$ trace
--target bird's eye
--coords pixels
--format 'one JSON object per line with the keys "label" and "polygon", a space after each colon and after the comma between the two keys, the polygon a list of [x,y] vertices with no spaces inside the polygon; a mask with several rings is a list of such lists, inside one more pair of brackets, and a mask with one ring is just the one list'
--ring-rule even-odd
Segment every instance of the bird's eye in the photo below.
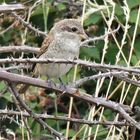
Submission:
{"label": "bird's eye", "polygon": [[73,27],[71,28],[72,32],[76,32],[78,29],[75,27]]}

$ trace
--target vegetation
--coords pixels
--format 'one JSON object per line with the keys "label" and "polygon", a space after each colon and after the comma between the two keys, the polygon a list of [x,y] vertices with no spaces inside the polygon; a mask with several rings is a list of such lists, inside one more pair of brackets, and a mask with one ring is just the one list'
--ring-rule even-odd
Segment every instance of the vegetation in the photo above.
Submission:
{"label": "vegetation", "polygon": [[[17,4],[10,0],[0,0],[0,81],[0,136],[9,139],[38,139],[56,139],[56,137],[75,140],[79,139],[96,140],[116,140],[127,140],[129,139],[136,140],[140,138],[139,116],[140,112],[139,105],[140,105],[139,76],[140,72],[139,68],[140,50],[139,43],[140,45],[140,11],[139,0],[79,0],[35,0],[17,0]],[[81,23],[84,27],[86,32],[92,41],[88,40],[88,44],[85,44],[81,47],[79,60],[75,60],[71,63],[77,64],[62,78],[64,88],[56,78],[50,85],[45,85],[46,77],[41,77],[35,81],[31,80],[31,71],[28,69],[30,64],[36,61],[35,56],[45,37],[55,22],[65,18],[70,18],[81,19]],[[24,95],[19,95],[17,92],[21,84],[30,82],[35,82]],[[13,6],[14,8],[12,11],[8,9]],[[82,80],[80,84],[75,84]],[[73,88],[69,85],[73,83]],[[38,88],[41,84],[43,88]],[[82,81],[85,77],[85,82]],[[96,37],[99,37],[97,41]],[[49,60],[53,62],[55,60]]]}

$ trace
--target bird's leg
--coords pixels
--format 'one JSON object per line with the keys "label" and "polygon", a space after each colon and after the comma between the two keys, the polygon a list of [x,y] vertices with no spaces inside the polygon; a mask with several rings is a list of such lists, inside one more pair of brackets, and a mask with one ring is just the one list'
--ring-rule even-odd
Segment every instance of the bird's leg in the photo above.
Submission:
{"label": "bird's leg", "polygon": [[66,86],[60,77],[58,78],[60,82],[60,88],[65,90],[66,88]]}
{"label": "bird's leg", "polygon": [[47,78],[46,82],[47,82],[49,86],[53,86],[52,85],[56,86],[56,84],[51,78],[50,79],[48,75]]}
{"label": "bird's leg", "polygon": [[61,78],[60,77],[58,78],[61,84],[63,85],[64,84]]}

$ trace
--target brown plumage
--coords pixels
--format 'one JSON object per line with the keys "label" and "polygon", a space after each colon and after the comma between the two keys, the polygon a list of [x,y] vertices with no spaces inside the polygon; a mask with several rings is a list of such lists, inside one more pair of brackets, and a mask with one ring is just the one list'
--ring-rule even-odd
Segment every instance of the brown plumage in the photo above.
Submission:
{"label": "brown plumage", "polygon": [[[53,28],[50,31],[48,35],[44,40],[42,44],[42,46],[38,55],[37,54],[37,58],[46,58],[70,59],[74,59],[79,57],[80,45],[82,40],[87,38],[87,36],[85,33],[83,28],[78,20],[74,19],[64,19],[55,24]],[[50,64],[36,64],[34,71],[34,74],[37,75],[45,75],[50,78],[58,78],[64,75],[69,71],[72,66],[71,64],[58,64],[52,63]]]}

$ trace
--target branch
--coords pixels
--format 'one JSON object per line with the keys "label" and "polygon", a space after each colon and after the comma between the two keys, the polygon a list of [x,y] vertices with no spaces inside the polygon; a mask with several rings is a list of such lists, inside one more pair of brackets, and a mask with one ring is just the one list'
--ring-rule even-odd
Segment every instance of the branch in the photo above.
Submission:
{"label": "branch", "polygon": [[115,65],[104,64],[100,64],[93,62],[83,60],[77,59],[79,60],[74,60],[58,59],[53,59],[49,58],[47,59],[37,58],[39,59],[35,58],[24,58],[26,59],[19,58],[15,59],[17,58],[7,58],[5,59],[0,59],[0,64],[13,63],[60,63],[73,64],[77,64],[81,66],[97,69],[102,71],[107,70],[112,70],[123,71],[128,72],[133,74],[138,75],[140,74],[140,69],[136,69],[135,67],[127,67]]}
{"label": "branch", "polygon": [[115,71],[111,72],[103,73],[97,75],[93,75],[91,76],[85,77],[70,84],[69,85],[74,87],[78,87],[84,84],[88,81],[97,79],[103,77],[108,77],[113,76],[118,78],[131,84],[136,86],[140,87],[140,81],[138,81],[128,78],[128,72],[120,71],[121,72]]}
{"label": "branch", "polygon": [[41,31],[38,29],[37,29],[34,27],[29,23],[25,21],[18,15],[14,12],[10,13],[19,21],[25,26],[39,35],[46,37],[47,35],[45,32]]}
{"label": "branch", "polygon": [[[90,38],[82,42],[80,46],[82,46],[86,45],[86,47],[89,42],[94,42],[100,40],[104,40],[105,37],[112,34],[117,32],[119,30],[120,26],[118,26],[117,29],[114,30],[105,34],[98,37]],[[89,46],[88,45],[88,47],[89,47]]]}
{"label": "branch", "polygon": [[84,84],[88,81],[93,80],[104,77],[112,77],[112,76],[116,77],[120,77],[120,75],[125,76],[129,75],[128,74],[128,72],[121,71],[117,72],[119,71],[115,71],[111,72],[101,73],[99,74],[90,76],[86,77],[85,77],[70,84],[70,85],[74,87],[78,87]]}
{"label": "branch", "polygon": [[8,27],[4,30],[0,32],[0,35],[2,35],[7,32],[14,27],[14,25],[18,22],[15,22],[13,23]]}
{"label": "branch", "polygon": [[24,10],[26,8],[21,4],[7,4],[3,3],[5,4],[0,5],[0,13],[7,12],[16,11],[20,10]]}
{"label": "branch", "polygon": [[80,8],[82,8],[83,4],[81,1],[77,1],[69,0],[71,1],[63,0],[55,0],[54,2],[58,4],[59,3],[64,3],[70,6],[73,6],[79,9]]}
{"label": "branch", "polygon": [[[32,132],[27,122],[27,119],[25,117],[24,118],[22,114],[20,115],[25,127],[26,127],[29,138],[30,139],[32,140]],[[13,101],[15,104],[19,112],[23,112],[21,111],[25,109],[22,108],[21,107],[17,100],[15,96],[12,96]],[[9,119],[15,122],[14,118],[13,117],[9,117]],[[11,92],[11,89],[7,86],[9,92],[10,90]],[[7,83],[5,84],[7,85]],[[16,123],[17,123],[17,122],[16,121]],[[19,123],[19,125],[20,125],[20,124]]]}
{"label": "branch", "polygon": [[[94,104],[103,106],[115,111],[121,114],[123,117],[125,119],[131,124],[135,126],[136,128],[140,130],[140,124],[132,118],[129,115],[123,108],[120,104],[114,102],[101,97],[94,98],[90,95],[87,94],[83,92],[78,91],[77,89],[66,86],[65,89],[61,86],[57,84],[52,84],[48,83],[45,81],[35,78],[31,78],[26,76],[22,76],[17,74],[10,73],[0,69],[0,79],[8,82],[17,83],[21,83],[33,85],[38,87],[47,88],[47,89],[55,91],[57,93],[62,93],[68,96],[78,98],[78,99],[86,101],[86,102]],[[11,88],[15,95],[15,93],[14,89],[12,86]],[[16,95],[19,99],[18,93],[16,93]],[[30,113],[29,111],[28,113]]]}
{"label": "branch", "polygon": [[26,46],[0,46],[0,53],[14,52],[20,52],[33,53],[37,54],[39,52],[40,48],[37,48],[28,46],[24,45]]}
{"label": "branch", "polygon": [[31,116],[42,126],[43,126],[44,130],[45,128],[50,131],[51,134],[63,140],[68,140],[66,138],[61,135],[63,134],[61,134],[47,124],[41,119],[37,117],[37,115],[33,112],[32,111],[23,101],[19,95],[14,85],[15,84],[13,84],[10,82],[8,82],[9,87],[11,92],[20,104],[30,115]]}
{"label": "branch", "polygon": [[20,64],[22,65],[19,65],[15,66],[17,65],[8,67],[2,67],[2,69],[7,71],[16,70],[26,69],[26,70],[30,68],[32,68],[28,65],[24,65]]}
{"label": "branch", "polygon": [[138,81],[131,79],[127,77],[122,76],[118,76],[118,78],[131,84],[136,86],[140,87],[140,81]]}
{"label": "branch", "polygon": [[[97,120],[91,121],[83,119],[69,118],[70,117],[61,116],[49,115],[45,113],[46,114],[37,114],[35,115],[39,118],[45,119],[49,119],[59,121],[69,121],[71,122],[83,124],[94,125],[100,124],[101,125],[108,125],[123,126],[129,126],[129,123],[128,123],[124,121],[121,122],[117,121],[95,121]],[[0,115],[4,116],[4,115],[8,116],[6,115],[10,116],[13,115],[17,115],[21,116],[21,114],[25,117],[30,117],[30,114],[26,112],[22,112],[10,110],[0,110]]]}

